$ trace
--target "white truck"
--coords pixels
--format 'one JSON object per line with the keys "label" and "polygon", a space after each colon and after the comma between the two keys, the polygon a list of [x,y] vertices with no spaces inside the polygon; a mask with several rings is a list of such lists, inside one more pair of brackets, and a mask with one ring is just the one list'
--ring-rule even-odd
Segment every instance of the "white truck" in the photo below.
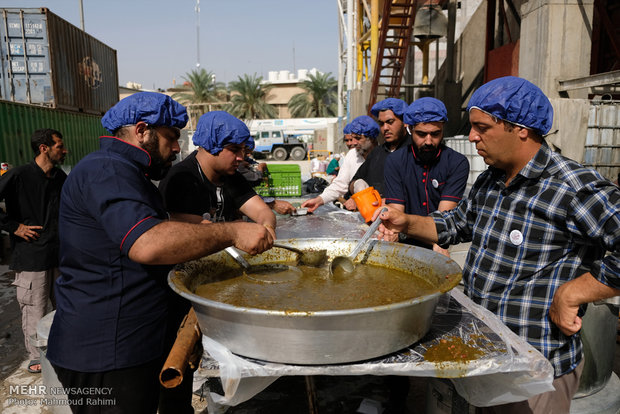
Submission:
{"label": "white truck", "polygon": [[299,161],[305,159],[307,152],[307,144],[292,135],[287,135],[284,130],[261,130],[256,132],[253,137],[255,141],[254,156],[267,158],[271,156],[274,160],[283,161],[289,158],[292,160]]}

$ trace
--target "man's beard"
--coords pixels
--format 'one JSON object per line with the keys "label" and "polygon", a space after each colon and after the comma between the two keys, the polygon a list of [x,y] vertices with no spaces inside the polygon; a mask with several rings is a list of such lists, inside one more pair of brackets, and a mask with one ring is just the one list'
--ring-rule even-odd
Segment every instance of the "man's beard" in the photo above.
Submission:
{"label": "man's beard", "polygon": [[370,141],[359,147],[356,147],[356,150],[360,156],[365,157],[370,151],[372,147],[372,143]]}
{"label": "man's beard", "polygon": [[435,147],[431,145],[425,145],[418,149],[414,144],[414,151],[416,156],[421,162],[425,164],[429,164],[435,162],[438,154],[439,154],[440,149],[439,147]]}
{"label": "man's beard", "polygon": [[176,160],[176,155],[174,154],[167,160],[164,159],[159,150],[159,135],[152,129],[152,139],[144,143],[141,147],[150,155],[151,161],[150,165],[147,169],[147,173],[150,179],[153,180],[158,181],[162,179],[166,176],[172,165],[172,161]]}

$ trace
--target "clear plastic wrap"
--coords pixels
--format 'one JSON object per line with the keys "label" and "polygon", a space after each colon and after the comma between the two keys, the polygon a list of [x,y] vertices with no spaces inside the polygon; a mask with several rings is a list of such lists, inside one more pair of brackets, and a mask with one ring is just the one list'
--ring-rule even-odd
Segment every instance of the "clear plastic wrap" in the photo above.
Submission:
{"label": "clear plastic wrap", "polygon": [[[523,400],[540,393],[552,390],[553,368],[546,358],[526,342],[513,333],[493,314],[474,303],[455,288],[434,314],[432,327],[428,334],[419,342],[398,352],[376,359],[355,363],[336,365],[306,366],[274,363],[237,356],[220,344],[207,337],[203,337],[205,352],[201,371],[203,375],[220,377],[225,395],[211,394],[213,412],[238,404],[251,398],[281,376],[290,375],[397,375],[448,378],[452,380],[457,390],[470,404],[481,407]],[[424,356],[427,350],[443,341],[449,341],[458,338],[464,343],[474,344],[481,355],[474,359],[458,362],[454,361],[428,362]]]}

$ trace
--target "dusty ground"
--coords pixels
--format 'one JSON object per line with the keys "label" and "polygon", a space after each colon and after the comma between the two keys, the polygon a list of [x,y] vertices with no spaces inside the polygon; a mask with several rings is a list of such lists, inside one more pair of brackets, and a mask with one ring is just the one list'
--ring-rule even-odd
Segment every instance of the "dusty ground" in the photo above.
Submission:
{"label": "dusty ground", "polygon": [[0,362],[0,380],[3,380],[19,366],[23,361],[25,357],[25,352],[24,341],[21,326],[21,316],[18,304],[15,297],[15,289],[11,284],[14,279],[14,273],[8,270],[8,266],[0,265],[0,355],[2,355]]}

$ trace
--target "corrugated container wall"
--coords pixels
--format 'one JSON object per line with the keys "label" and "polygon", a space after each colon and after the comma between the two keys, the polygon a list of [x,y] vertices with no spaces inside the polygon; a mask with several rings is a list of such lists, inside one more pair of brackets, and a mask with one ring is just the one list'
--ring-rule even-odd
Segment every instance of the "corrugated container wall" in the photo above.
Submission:
{"label": "corrugated container wall", "polygon": [[0,98],[9,101],[40,105],[61,109],[102,115],[118,101],[118,76],[116,51],[83,31],[57,16],[46,8],[35,9],[1,9],[0,36],[1,67],[0,74]]}
{"label": "corrugated container wall", "polygon": [[108,134],[101,124],[101,116],[59,110],[4,101],[0,101],[0,162],[7,162],[13,166],[17,166],[28,162],[35,157],[30,146],[30,140],[33,130],[44,128],[51,128],[60,131],[63,135],[63,141],[69,152],[64,164],[69,167],[73,166],[87,154],[99,148],[99,136]]}

